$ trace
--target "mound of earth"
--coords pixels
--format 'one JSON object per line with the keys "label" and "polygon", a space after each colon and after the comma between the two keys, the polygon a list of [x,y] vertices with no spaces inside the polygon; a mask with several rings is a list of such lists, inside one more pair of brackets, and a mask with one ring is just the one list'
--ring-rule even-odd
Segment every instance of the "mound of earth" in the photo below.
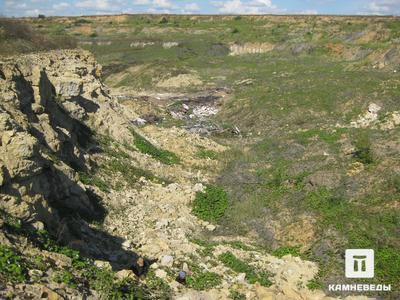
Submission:
{"label": "mound of earth", "polygon": [[179,74],[179,75],[163,80],[157,83],[157,87],[162,88],[173,88],[171,89],[183,88],[202,85],[203,83],[200,78],[196,75],[190,74]]}

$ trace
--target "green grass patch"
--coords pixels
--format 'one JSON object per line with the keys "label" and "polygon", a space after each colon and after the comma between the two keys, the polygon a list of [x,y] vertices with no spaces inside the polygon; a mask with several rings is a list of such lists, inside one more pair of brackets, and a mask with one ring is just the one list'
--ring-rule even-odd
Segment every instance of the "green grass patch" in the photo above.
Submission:
{"label": "green grass patch", "polygon": [[383,282],[388,282],[394,284],[398,287],[400,280],[400,253],[398,248],[391,246],[393,247],[387,247],[381,248],[375,252],[375,264],[376,276]]}
{"label": "green grass patch", "polygon": [[346,129],[338,128],[337,128],[333,130],[323,130],[316,128],[304,131],[300,131],[293,134],[294,138],[300,143],[304,145],[309,145],[312,141],[310,140],[314,137],[318,137],[321,140],[325,142],[330,145],[335,145],[338,141],[340,139],[341,135],[347,131]]}
{"label": "green grass patch", "polygon": [[79,179],[83,184],[88,185],[96,186],[97,187],[102,191],[107,193],[110,192],[110,186],[103,180],[99,177],[95,175],[90,174],[85,172],[80,172],[79,175]]}
{"label": "green grass patch", "polygon": [[[62,269],[57,269],[52,278],[57,283],[62,283],[73,289],[82,289],[89,293],[89,288],[98,291],[102,299],[168,299],[165,288],[159,284],[151,283],[148,286],[134,279],[117,280],[113,271],[96,267],[93,260],[81,256],[79,252],[68,247],[60,245],[44,230],[38,231],[34,231],[29,228],[22,225],[18,230],[7,225],[6,230],[11,230],[12,234],[17,234],[26,237],[32,242],[34,246],[40,249],[61,254],[71,258],[72,263],[70,267]],[[27,282],[27,272],[23,258],[10,248],[0,245],[0,273],[9,281],[14,283]],[[39,256],[26,261],[29,266],[43,270],[54,267],[49,265]]]}
{"label": "green grass patch", "polygon": [[231,290],[233,291],[230,291],[229,297],[233,300],[245,300],[247,299],[245,295],[237,291]]}
{"label": "green grass patch", "polygon": [[196,290],[208,290],[216,287],[221,284],[221,276],[213,272],[205,271],[204,272],[198,269],[192,269],[192,274],[187,277],[187,286]]}
{"label": "green grass patch", "polygon": [[7,280],[11,282],[18,283],[24,282],[27,278],[26,273],[26,269],[23,262],[22,257],[15,252],[12,248],[7,247],[3,245],[0,245],[0,272]]}
{"label": "green grass patch", "polygon": [[210,185],[211,186],[207,186],[204,192],[197,192],[195,199],[193,202],[193,206],[192,210],[193,214],[202,219],[206,221],[217,222],[224,216],[225,212],[228,207],[228,195],[222,187]]}
{"label": "green grass patch", "polygon": [[75,280],[74,276],[71,272],[67,271],[59,271],[54,274],[53,279],[56,283],[63,283],[67,285],[69,287],[73,289],[75,289],[77,288],[77,284]]}
{"label": "green grass patch", "polygon": [[157,177],[150,172],[137,167],[133,166],[131,161],[125,160],[112,159],[104,164],[102,167],[105,173],[110,174],[114,174],[118,173],[122,178],[126,184],[130,185],[135,184],[142,176],[148,180],[156,182],[168,182],[167,180],[163,180]]}
{"label": "green grass patch", "polygon": [[307,288],[311,290],[314,290],[323,289],[324,285],[323,284],[320,280],[321,279],[311,279],[306,285]]}
{"label": "green grass patch", "polygon": [[277,256],[275,257],[282,258],[283,256],[290,255],[295,256],[299,256],[301,255],[299,247],[293,247],[285,246],[277,249],[272,252],[272,255]]}
{"label": "green grass patch", "polygon": [[171,299],[172,297],[172,291],[168,283],[164,280],[156,276],[154,270],[150,270],[148,274],[146,276],[146,284],[149,289],[153,291],[157,291],[157,298],[160,299]]}
{"label": "green grass patch", "polygon": [[272,283],[269,279],[270,274],[268,272],[256,270],[254,267],[237,258],[230,252],[225,252],[218,257],[221,262],[227,267],[231,268],[234,271],[238,273],[245,273],[248,282],[253,284],[257,282],[263,286],[268,287],[272,285]]}
{"label": "green grass patch", "polygon": [[218,153],[214,151],[211,150],[201,149],[196,154],[197,157],[203,159],[209,159],[216,160],[218,157]]}
{"label": "green grass patch", "polygon": [[134,144],[137,149],[141,152],[145,154],[147,154],[165,164],[169,165],[176,164],[180,162],[179,158],[173,153],[169,151],[160,149],[156,147],[146,139],[142,136],[133,130],[131,130],[131,132],[134,138]]}

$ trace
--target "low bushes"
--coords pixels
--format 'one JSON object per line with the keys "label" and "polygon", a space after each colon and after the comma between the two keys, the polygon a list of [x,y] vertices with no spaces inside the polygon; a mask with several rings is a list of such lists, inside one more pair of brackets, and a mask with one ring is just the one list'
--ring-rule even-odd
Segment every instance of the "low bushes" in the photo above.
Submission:
{"label": "low bushes", "polygon": [[193,207],[192,211],[194,215],[206,221],[214,222],[218,222],[224,214],[228,206],[228,195],[222,187],[216,186],[207,186],[204,192],[198,192],[193,203]]}

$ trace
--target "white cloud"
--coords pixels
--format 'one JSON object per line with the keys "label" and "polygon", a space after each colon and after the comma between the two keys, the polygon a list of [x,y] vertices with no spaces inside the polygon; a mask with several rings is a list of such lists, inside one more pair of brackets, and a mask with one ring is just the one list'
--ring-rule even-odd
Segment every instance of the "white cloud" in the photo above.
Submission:
{"label": "white cloud", "polygon": [[58,10],[62,10],[68,8],[70,6],[69,3],[64,2],[60,2],[62,3],[53,4],[53,9]]}
{"label": "white cloud", "polygon": [[274,7],[274,5],[273,5],[271,0],[254,0],[252,4],[252,5],[257,6],[259,5],[260,6]]}
{"label": "white cloud", "polygon": [[196,3],[189,3],[185,5],[184,8],[185,11],[200,11],[200,8],[198,4]]}
{"label": "white cloud", "polygon": [[86,0],[75,3],[75,6],[81,8],[90,8],[100,10],[104,10],[111,9],[112,7],[111,3],[107,0]]}
{"label": "white cloud", "polygon": [[20,9],[26,9],[27,8],[27,4],[25,3],[20,3],[16,5],[15,4],[15,8]]}
{"label": "white cloud", "polygon": [[227,14],[256,14],[277,13],[282,12],[282,10],[278,9],[276,5],[273,4],[271,0],[254,0],[250,1],[234,0],[227,1],[220,1],[214,2],[214,5],[218,7],[220,13]]}
{"label": "white cloud", "polygon": [[148,5],[150,4],[150,0],[136,0],[132,2],[134,3],[132,4],[137,5]]}
{"label": "white cloud", "polygon": [[162,8],[171,8],[173,7],[172,3],[168,0],[153,0],[153,3],[152,4],[155,9]]}
{"label": "white cloud", "polygon": [[16,1],[12,0],[9,0],[5,1],[5,6],[8,7],[15,6],[16,5]]}
{"label": "white cloud", "polygon": [[400,1],[398,0],[383,0],[379,1],[375,0],[376,1],[370,1],[368,5],[365,6],[365,14],[383,15],[387,15],[398,14],[400,11]]}
{"label": "white cloud", "polygon": [[24,12],[24,15],[27,16],[37,16],[42,13],[41,12],[39,9],[31,9],[33,10],[28,10]]}
{"label": "white cloud", "polygon": [[300,12],[296,12],[293,14],[306,15],[317,15],[318,13],[318,11],[313,9],[307,9],[309,10],[298,11]]}

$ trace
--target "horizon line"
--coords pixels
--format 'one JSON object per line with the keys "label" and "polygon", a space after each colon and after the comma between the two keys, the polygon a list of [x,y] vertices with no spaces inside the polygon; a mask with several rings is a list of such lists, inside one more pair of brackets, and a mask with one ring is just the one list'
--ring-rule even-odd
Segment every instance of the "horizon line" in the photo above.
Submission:
{"label": "horizon line", "polygon": [[276,13],[260,14],[203,14],[199,13],[195,14],[173,13],[112,13],[108,14],[107,13],[103,14],[77,15],[52,15],[38,14],[38,16],[0,16],[0,18],[14,18],[23,19],[38,18],[39,15],[43,15],[48,18],[77,17],[96,17],[117,16],[121,16],[125,15],[130,16],[186,16],[196,16],[200,17],[202,16],[206,17],[208,16],[235,17],[239,16],[244,17],[251,17],[274,16],[283,17],[281,16],[302,17],[378,17],[385,17],[383,18],[392,17],[400,17],[400,15],[394,15],[386,14],[388,15],[366,14],[299,14],[295,13],[281,14]]}

